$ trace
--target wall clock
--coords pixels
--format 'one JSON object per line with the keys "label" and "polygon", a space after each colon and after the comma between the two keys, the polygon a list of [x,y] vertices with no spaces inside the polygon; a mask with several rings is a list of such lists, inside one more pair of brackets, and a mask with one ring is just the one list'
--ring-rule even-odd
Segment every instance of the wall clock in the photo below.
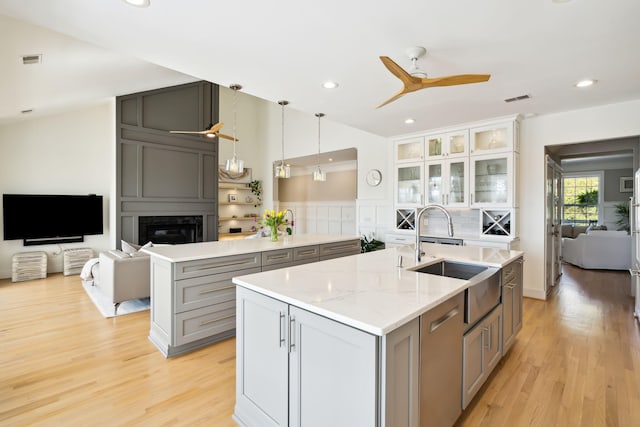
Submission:
{"label": "wall clock", "polygon": [[366,179],[367,184],[372,187],[377,186],[381,183],[382,177],[381,171],[377,169],[372,169],[367,172]]}

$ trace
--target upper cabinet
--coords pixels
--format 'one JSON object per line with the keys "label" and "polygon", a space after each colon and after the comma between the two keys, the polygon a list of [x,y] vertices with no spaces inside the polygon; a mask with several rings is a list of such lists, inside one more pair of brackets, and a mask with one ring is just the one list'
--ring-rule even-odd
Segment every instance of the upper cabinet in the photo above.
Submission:
{"label": "upper cabinet", "polygon": [[470,128],[470,156],[514,151],[519,152],[519,142],[518,121],[510,121]]}
{"label": "upper cabinet", "polygon": [[424,160],[424,137],[418,137],[414,138],[395,142],[395,159],[396,163],[413,162]]}
{"label": "upper cabinet", "polygon": [[426,185],[426,202],[440,204],[449,207],[468,207],[469,203],[468,196],[469,192],[468,181],[468,158],[456,158],[437,162],[426,162],[426,175],[425,179]]}
{"label": "upper cabinet", "polygon": [[438,160],[444,158],[454,158],[465,157],[469,155],[469,129],[465,129],[455,131],[430,135],[426,137],[426,160]]}
{"label": "upper cabinet", "polygon": [[414,206],[422,206],[424,198],[423,196],[424,184],[424,162],[409,163],[396,166],[396,205],[409,207]]}

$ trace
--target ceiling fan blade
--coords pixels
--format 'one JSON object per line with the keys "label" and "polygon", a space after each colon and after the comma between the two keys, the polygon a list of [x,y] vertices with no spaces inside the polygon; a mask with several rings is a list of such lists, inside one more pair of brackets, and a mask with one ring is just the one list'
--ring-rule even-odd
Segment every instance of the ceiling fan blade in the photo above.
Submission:
{"label": "ceiling fan blade", "polygon": [[[216,133],[216,134],[219,138],[223,138],[229,140],[234,141],[234,138],[231,136],[220,133]],[[235,142],[238,142],[239,140],[240,139],[235,139]]]}
{"label": "ceiling fan blade", "polygon": [[384,56],[380,56],[381,60],[388,70],[402,81],[405,86],[418,83],[420,82],[420,79],[412,76],[406,71],[392,60],[388,57]]}
{"label": "ceiling fan blade", "polygon": [[203,135],[210,132],[207,130],[203,131],[169,131],[170,133],[181,134],[198,134]]}
{"label": "ceiling fan blade", "polygon": [[377,107],[375,108],[380,108],[398,99],[407,93],[404,89],[403,89],[395,95],[384,102]]}
{"label": "ceiling fan blade", "polygon": [[209,129],[207,129],[208,132],[213,133],[217,133],[224,125],[224,123],[220,122],[211,125]]}
{"label": "ceiling fan blade", "polygon": [[454,75],[435,78],[429,78],[421,79],[421,84],[422,88],[459,85],[469,84],[476,83],[485,82],[489,80],[491,76],[490,74],[464,74],[460,75]]}

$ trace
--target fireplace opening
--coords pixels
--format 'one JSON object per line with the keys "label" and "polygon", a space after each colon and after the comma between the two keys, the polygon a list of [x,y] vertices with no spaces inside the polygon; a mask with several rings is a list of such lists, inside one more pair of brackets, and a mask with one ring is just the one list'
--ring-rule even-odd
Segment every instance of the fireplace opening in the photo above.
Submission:
{"label": "fireplace opening", "polygon": [[139,218],[139,243],[144,244],[148,242],[152,242],[156,244],[179,244],[201,242],[203,241],[203,220],[202,216],[143,216]]}

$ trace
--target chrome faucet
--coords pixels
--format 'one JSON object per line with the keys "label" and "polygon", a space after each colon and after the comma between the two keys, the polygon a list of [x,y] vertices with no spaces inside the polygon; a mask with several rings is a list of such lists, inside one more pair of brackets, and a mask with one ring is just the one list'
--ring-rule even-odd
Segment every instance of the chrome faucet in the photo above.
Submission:
{"label": "chrome faucet", "polygon": [[[291,230],[293,230],[295,220],[294,219],[294,212],[290,209],[289,208],[284,211],[284,215],[286,218],[287,214],[288,213],[289,213],[291,218],[290,225]],[[291,233],[292,235],[292,232]]]}
{"label": "chrome faucet", "polygon": [[447,218],[448,224],[448,234],[450,238],[454,236],[452,219],[450,214],[443,206],[436,204],[429,204],[419,210],[416,208],[415,226],[416,230],[416,242],[415,244],[416,262],[420,262],[421,258],[424,253],[421,249],[420,244],[420,227],[422,223],[422,215],[429,210],[433,209],[437,209],[443,212]]}

